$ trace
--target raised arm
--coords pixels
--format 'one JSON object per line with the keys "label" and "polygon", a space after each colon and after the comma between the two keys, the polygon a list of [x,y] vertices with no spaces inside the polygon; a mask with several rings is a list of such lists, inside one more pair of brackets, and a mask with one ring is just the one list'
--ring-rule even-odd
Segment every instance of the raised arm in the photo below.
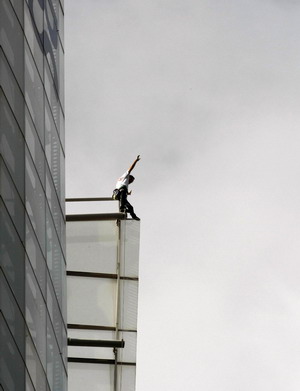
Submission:
{"label": "raised arm", "polygon": [[134,168],[136,164],[140,159],[140,155],[139,154],[128,170],[129,173],[131,173],[131,172]]}

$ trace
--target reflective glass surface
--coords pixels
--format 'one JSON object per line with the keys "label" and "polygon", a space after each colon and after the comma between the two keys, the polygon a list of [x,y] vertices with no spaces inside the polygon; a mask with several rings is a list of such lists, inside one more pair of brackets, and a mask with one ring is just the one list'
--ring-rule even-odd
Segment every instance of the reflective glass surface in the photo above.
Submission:
{"label": "reflective glass surface", "polygon": [[24,200],[24,182],[25,168],[24,170],[25,154],[24,147],[25,145],[22,133],[16,121],[8,102],[1,89],[0,90],[0,151],[13,181],[22,200]]}
{"label": "reflective glass surface", "polygon": [[0,261],[0,265],[3,271],[7,281],[21,309],[24,309],[25,265],[25,255],[22,243],[9,216],[8,212],[1,199],[0,200],[0,248],[1,252]]}
{"label": "reflective glass surface", "polygon": [[32,117],[34,123],[36,127],[39,131],[41,135],[41,140],[43,140],[44,124],[44,93],[42,81],[39,73],[36,66],[30,50],[27,44],[25,44],[25,97],[27,106]]}
{"label": "reflective glass surface", "polygon": [[3,51],[3,48],[0,47],[0,83],[7,100],[11,109],[14,113],[16,119],[20,128],[23,129],[24,119],[24,105],[22,91],[23,86],[18,84],[16,79],[8,62],[6,55]]}
{"label": "reflective glass surface", "polygon": [[[0,390],[10,391],[65,391],[67,382],[66,369],[67,342],[66,323],[66,278],[64,253],[65,249],[64,196],[64,153],[59,135],[64,137],[63,98],[63,55],[63,30],[59,38],[58,25],[63,29],[63,12],[59,0],[1,0],[0,5],[0,193],[0,327]],[[45,152],[45,124],[47,111],[52,121]]]}
{"label": "reflective glass surface", "polygon": [[26,288],[25,292],[26,298],[26,323],[30,334],[43,366],[46,368],[46,309],[44,299],[30,263],[26,260]]}
{"label": "reflective glass surface", "polygon": [[8,61],[18,82],[21,86],[23,85],[24,73],[23,74],[24,63],[23,34],[21,26],[19,21],[9,0],[2,0],[2,5],[0,15],[0,41],[5,53]]}
{"label": "reflective glass surface", "polygon": [[20,238],[24,239],[24,231],[25,227],[24,220],[24,215],[23,211],[24,209],[24,205],[16,188],[12,178],[8,171],[7,167],[0,156],[0,181],[1,195],[5,205],[16,229]]}
{"label": "reflective glass surface", "polygon": [[25,165],[26,175],[25,179],[26,191],[26,210],[36,234],[43,253],[45,253],[45,196],[43,188],[39,178],[35,167],[31,157],[27,149],[26,148],[25,161]]}
{"label": "reflective glass surface", "polygon": [[[13,390],[15,391],[20,390],[24,390],[25,382],[25,370],[24,363],[19,351],[18,347],[9,330],[3,314],[0,311],[0,345],[1,349],[0,360],[0,381],[3,386],[5,390]],[[25,344],[25,341],[22,342]]]}

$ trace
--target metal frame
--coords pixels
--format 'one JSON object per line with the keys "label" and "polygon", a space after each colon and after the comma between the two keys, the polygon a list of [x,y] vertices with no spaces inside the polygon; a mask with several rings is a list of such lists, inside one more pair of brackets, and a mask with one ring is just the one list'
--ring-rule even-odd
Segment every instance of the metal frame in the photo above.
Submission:
{"label": "metal frame", "polygon": [[[120,340],[120,332],[125,331],[129,332],[133,331],[136,332],[136,330],[124,330],[120,328],[120,318],[121,314],[120,309],[120,297],[121,299],[120,284],[120,280],[127,280],[138,281],[138,277],[121,277],[122,239],[122,220],[127,220],[127,216],[126,213],[103,213],[91,214],[87,213],[83,214],[70,214],[66,216],[66,222],[77,221],[93,221],[116,220],[118,228],[116,274],[88,272],[67,271],[67,275],[70,276],[102,278],[117,279],[116,288],[116,311],[115,316],[116,322],[115,327],[111,327],[96,325],[67,324],[68,329],[104,330],[113,331],[115,335],[115,340],[84,340],[68,338],[68,346],[93,346],[113,348],[114,354],[114,359],[97,359],[91,358],[69,357],[67,361],[72,362],[98,364],[105,364],[114,365],[114,391],[117,391],[118,387],[118,366],[123,365],[136,366],[136,363],[128,362],[118,362],[118,349],[124,348],[125,344],[124,340]],[[109,201],[120,202],[110,197],[94,197],[92,198],[66,198],[66,202],[72,202]]]}

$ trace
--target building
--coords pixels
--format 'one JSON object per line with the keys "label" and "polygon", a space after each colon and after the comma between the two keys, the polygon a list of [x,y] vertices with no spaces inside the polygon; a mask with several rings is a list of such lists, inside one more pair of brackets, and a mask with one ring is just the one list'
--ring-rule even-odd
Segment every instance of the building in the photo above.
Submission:
{"label": "building", "polygon": [[63,391],[67,389],[67,357],[65,235],[64,188],[64,70],[63,23],[64,7],[63,0],[0,0],[0,155],[0,246],[1,250],[0,267],[0,391]]}
{"label": "building", "polygon": [[[68,303],[68,359],[69,391],[82,391],[86,389],[96,391],[134,391],[136,376],[137,315],[140,223],[134,220],[128,219],[115,208],[117,212],[105,213],[67,214],[67,259]],[[112,205],[111,209],[118,206],[118,202],[109,198],[100,200],[106,204]]]}

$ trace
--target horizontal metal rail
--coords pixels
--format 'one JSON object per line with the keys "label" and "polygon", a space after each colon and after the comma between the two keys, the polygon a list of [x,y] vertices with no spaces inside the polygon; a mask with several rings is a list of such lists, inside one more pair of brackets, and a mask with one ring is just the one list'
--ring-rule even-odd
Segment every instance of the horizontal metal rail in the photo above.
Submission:
{"label": "horizontal metal rail", "polygon": [[[113,359],[104,359],[86,358],[68,357],[68,362],[79,363],[99,364],[104,364],[115,365],[115,360]],[[132,362],[119,362],[118,360],[117,365],[136,366],[136,363]]]}
{"label": "horizontal metal rail", "polygon": [[71,346],[79,346],[96,347],[117,348],[124,348],[125,344],[124,340],[100,340],[80,339],[68,338],[68,345]]}
{"label": "horizontal metal rail", "polygon": [[89,198],[66,198],[65,201],[68,202],[80,202],[97,201],[118,201],[116,200],[115,200],[111,197],[93,197]]}
{"label": "horizontal metal rail", "polygon": [[115,212],[117,213],[111,213],[91,214],[72,214],[66,215],[66,221],[92,221],[111,220],[124,220],[126,219],[126,215],[125,213],[121,213]]}

